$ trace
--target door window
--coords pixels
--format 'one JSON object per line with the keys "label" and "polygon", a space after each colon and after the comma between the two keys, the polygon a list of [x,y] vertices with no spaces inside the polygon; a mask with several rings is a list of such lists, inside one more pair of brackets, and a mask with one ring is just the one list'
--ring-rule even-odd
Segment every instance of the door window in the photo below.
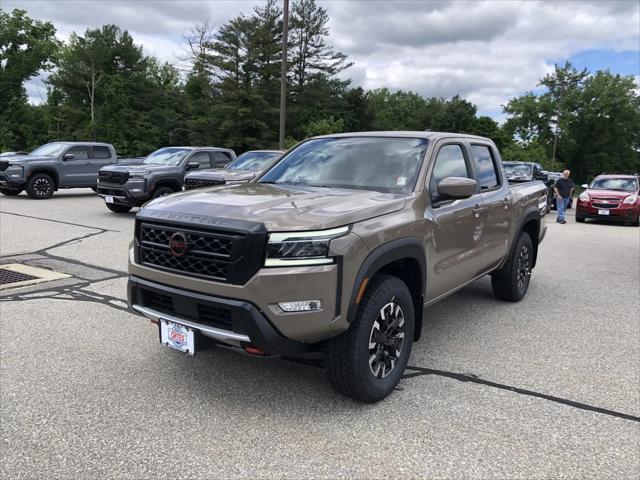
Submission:
{"label": "door window", "polygon": [[457,177],[470,178],[467,165],[461,145],[455,144],[450,144],[442,147],[439,151],[436,158],[429,185],[430,194],[433,199],[437,199],[438,195],[437,188],[438,183],[445,178],[450,177]]}
{"label": "door window", "polygon": [[213,159],[215,167],[216,168],[224,168],[231,160],[230,158],[226,153],[222,152],[213,152]]}
{"label": "door window", "polygon": [[71,154],[75,155],[74,156],[73,160],[84,160],[89,159],[89,147],[81,146],[74,146],[69,149],[66,153]]}
{"label": "door window", "polygon": [[111,156],[110,152],[108,147],[102,146],[94,146],[93,149],[93,158],[96,159],[109,159]]}
{"label": "door window", "polygon": [[203,152],[197,152],[193,154],[189,160],[189,162],[196,162],[199,164],[199,168],[202,169],[207,168],[211,168],[210,158],[207,152],[201,151]]}
{"label": "door window", "polygon": [[477,171],[477,180],[480,186],[481,191],[494,189],[500,186],[499,177],[494,158],[490,147],[483,145],[471,145],[471,153],[473,161]]}

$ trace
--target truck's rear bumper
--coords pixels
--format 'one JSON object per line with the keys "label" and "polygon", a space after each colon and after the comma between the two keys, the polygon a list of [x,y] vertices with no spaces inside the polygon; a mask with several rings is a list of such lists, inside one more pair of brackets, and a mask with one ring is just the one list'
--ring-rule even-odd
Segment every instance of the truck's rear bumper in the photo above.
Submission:
{"label": "truck's rear bumper", "polygon": [[128,282],[128,301],[132,308],[140,314],[154,321],[162,319],[179,323],[193,328],[200,333],[221,343],[236,347],[257,346],[269,355],[303,356],[309,349],[309,345],[283,337],[255,305],[249,302],[205,295],[150,282],[131,275]]}

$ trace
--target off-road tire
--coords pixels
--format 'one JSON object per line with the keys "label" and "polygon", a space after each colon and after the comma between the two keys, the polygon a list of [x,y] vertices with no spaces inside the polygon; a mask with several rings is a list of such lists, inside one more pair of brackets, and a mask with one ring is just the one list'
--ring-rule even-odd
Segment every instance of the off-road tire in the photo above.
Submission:
{"label": "off-road tire", "polygon": [[534,253],[532,241],[527,232],[521,232],[515,247],[507,264],[502,268],[491,275],[491,281],[494,294],[498,299],[514,302],[521,300],[525,295],[529,285]]}
{"label": "off-road tire", "polygon": [[152,198],[157,198],[174,193],[176,192],[173,188],[166,186],[160,186],[154,190],[153,195],[152,193]]}
{"label": "off-road tire", "polygon": [[[411,295],[405,283],[397,277],[379,273],[371,280],[359,305],[354,321],[346,332],[327,342],[325,363],[330,383],[340,393],[363,402],[372,403],[382,400],[394,390],[402,376],[410,356],[414,333],[415,314]],[[381,317],[381,311],[390,304],[399,305],[404,318],[403,331],[404,336],[397,359],[384,378],[380,378],[385,372],[386,364],[382,366],[383,372],[378,371],[378,376],[374,375],[371,359],[373,356],[370,350],[375,332],[380,333],[384,330],[384,322]],[[391,359],[396,357],[376,353],[375,359]],[[385,346],[374,342],[374,351],[379,352]],[[374,328],[376,322],[379,328]],[[399,337],[393,336],[394,341]]]}
{"label": "off-road tire", "polygon": [[7,196],[18,196],[22,191],[22,189],[13,190],[11,189],[6,189],[2,188],[1,190],[0,188],[0,193]]}
{"label": "off-road tire", "polygon": [[121,214],[129,212],[132,208],[131,206],[114,204],[106,204],[107,208],[111,211],[117,213],[121,213]]}
{"label": "off-road tire", "polygon": [[42,173],[32,175],[27,184],[26,191],[29,197],[33,199],[37,199],[41,200],[50,198],[53,194],[55,190],[55,183],[53,179],[50,175]]}

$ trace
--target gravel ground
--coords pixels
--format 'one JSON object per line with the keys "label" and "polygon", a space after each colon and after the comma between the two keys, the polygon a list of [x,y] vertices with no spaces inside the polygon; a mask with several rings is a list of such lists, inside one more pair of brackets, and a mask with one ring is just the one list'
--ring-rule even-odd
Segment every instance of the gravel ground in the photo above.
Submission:
{"label": "gravel ground", "polygon": [[0,199],[0,261],[46,266],[74,277],[0,293],[0,478],[214,478],[419,478],[640,478],[640,229],[608,224],[556,224],[552,214],[527,297],[515,305],[494,300],[488,279],[480,281],[427,310],[422,340],[414,345],[410,366],[398,391],[377,405],[362,405],[333,392],[320,369],[284,360],[249,358],[220,349],[204,350],[192,358],[159,346],[155,326],[126,310],[126,256],[133,229],[133,214],[113,215],[89,189],[58,193],[48,201],[33,201],[24,196]]}

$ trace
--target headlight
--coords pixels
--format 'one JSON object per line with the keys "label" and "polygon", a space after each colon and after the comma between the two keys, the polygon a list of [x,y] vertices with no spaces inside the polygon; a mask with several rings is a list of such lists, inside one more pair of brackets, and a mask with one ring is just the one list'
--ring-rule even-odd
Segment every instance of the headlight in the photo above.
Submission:
{"label": "headlight", "polygon": [[585,192],[584,191],[581,195],[580,193],[579,200],[582,201],[589,201],[590,199],[589,195]]}
{"label": "headlight", "polygon": [[129,176],[129,180],[138,181],[144,180],[145,179],[145,175],[146,175],[150,172],[145,172],[143,173],[139,173],[133,174]]}
{"label": "headlight", "polygon": [[633,204],[638,200],[638,196],[636,195],[631,195],[627,197],[626,197],[623,202],[625,204]]}
{"label": "headlight", "polygon": [[330,240],[345,234],[349,231],[349,227],[345,226],[333,229],[302,232],[291,232],[273,233],[269,234],[265,264],[266,267],[285,266],[314,265],[328,264],[333,263],[333,259],[328,256]]}
{"label": "headlight", "polygon": [[15,178],[21,178],[23,175],[23,167],[19,165],[15,164],[10,164],[5,171],[5,173],[9,176]]}

